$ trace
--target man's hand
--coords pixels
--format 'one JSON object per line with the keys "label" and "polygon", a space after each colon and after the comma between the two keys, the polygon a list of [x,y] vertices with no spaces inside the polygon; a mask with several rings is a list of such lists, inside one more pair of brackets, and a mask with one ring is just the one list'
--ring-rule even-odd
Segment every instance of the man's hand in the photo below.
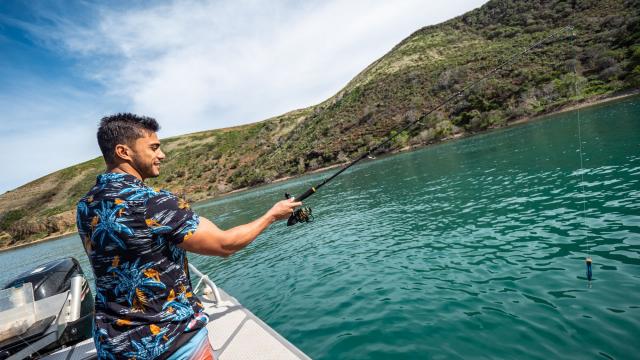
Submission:
{"label": "man's hand", "polygon": [[274,221],[283,220],[288,218],[292,215],[295,210],[295,208],[301,206],[303,202],[297,202],[291,198],[292,199],[283,200],[276,203],[266,214],[271,217]]}
{"label": "man's hand", "polygon": [[302,202],[297,202],[292,199],[277,202],[277,203],[261,217],[247,224],[237,226],[228,230],[222,230],[210,221],[201,216],[198,228],[191,236],[185,238],[178,246],[187,251],[208,255],[228,256],[243,248],[253,241],[259,234],[271,224],[276,221],[286,219],[292,214],[295,208],[302,205]]}

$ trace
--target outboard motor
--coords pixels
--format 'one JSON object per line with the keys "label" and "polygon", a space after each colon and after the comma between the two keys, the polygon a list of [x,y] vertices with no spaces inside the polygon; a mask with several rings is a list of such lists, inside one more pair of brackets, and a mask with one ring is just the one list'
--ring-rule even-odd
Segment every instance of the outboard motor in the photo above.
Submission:
{"label": "outboard motor", "polygon": [[74,258],[69,257],[40,265],[9,282],[0,292],[0,360],[9,359],[22,359],[40,356],[62,347],[75,344],[92,336],[94,301],[87,281],[78,261]]}

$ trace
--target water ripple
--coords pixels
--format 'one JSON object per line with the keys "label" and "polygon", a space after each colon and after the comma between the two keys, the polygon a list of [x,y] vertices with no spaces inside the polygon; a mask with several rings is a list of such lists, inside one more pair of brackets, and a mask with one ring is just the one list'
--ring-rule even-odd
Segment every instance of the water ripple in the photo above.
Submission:
{"label": "water ripple", "polygon": [[[583,114],[584,170],[578,170],[576,117],[571,114],[395,156],[385,157],[354,167],[305,202],[314,207],[315,223],[290,227],[275,224],[246,249],[226,260],[192,255],[189,260],[213,276],[218,283],[305,352],[316,359],[465,358],[632,358],[640,326],[640,157],[637,153],[640,130],[640,100],[630,104],[623,102],[617,107],[596,108]],[[333,172],[324,172],[197,205],[193,208],[225,229],[261,215],[283,192],[299,193]],[[19,269],[27,255],[38,261],[65,251],[82,259],[85,270],[89,267],[77,237],[24,250],[0,255],[9,276]],[[594,281],[590,289],[585,278],[584,256],[593,257]],[[62,244],[62,251],[52,251],[55,243]]]}

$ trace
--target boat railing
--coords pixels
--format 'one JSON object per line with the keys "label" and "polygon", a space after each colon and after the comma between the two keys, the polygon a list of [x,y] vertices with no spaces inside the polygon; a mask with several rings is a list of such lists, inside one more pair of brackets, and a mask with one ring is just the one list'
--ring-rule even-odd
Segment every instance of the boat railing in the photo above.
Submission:
{"label": "boat railing", "polygon": [[215,307],[227,306],[230,305],[223,301],[217,286],[215,284],[208,276],[200,271],[193,265],[189,263],[188,266],[191,274],[199,277],[199,280],[193,291],[194,295],[203,285],[203,295],[212,295],[215,302]]}

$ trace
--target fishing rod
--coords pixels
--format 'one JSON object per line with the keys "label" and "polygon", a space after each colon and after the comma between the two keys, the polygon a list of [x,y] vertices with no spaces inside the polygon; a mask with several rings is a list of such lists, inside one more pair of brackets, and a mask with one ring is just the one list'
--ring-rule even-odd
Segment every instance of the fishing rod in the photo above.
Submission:
{"label": "fishing rod", "polygon": [[[392,130],[385,135],[385,139],[362,154],[335,173],[318,184],[308,189],[298,197],[292,197],[297,201],[302,201],[316,192],[320,188],[345,171],[360,161],[366,158],[373,158],[372,153],[391,142],[398,136],[416,124],[421,123],[428,116],[445,105],[459,97],[461,98],[463,94],[481,82],[505,67],[514,63],[520,57],[553,38],[564,32],[573,30],[572,25],[568,25],[531,45],[520,52],[513,55],[483,76],[467,85],[432,108],[415,120],[409,123],[396,132]],[[311,207],[301,207],[293,211],[287,222],[287,227],[300,222],[311,222],[313,219]],[[285,198],[292,198],[291,194],[285,193]]]}

